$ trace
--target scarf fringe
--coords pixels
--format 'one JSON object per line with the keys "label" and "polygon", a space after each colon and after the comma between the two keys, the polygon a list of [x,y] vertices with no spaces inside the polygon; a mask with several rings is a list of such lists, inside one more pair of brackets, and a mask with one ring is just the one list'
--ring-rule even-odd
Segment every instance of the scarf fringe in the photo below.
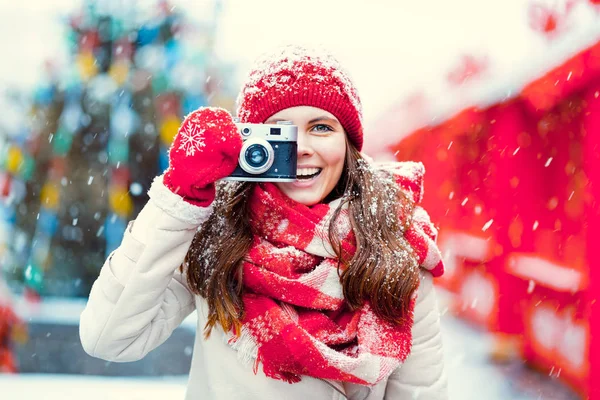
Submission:
{"label": "scarf fringe", "polygon": [[301,382],[301,377],[295,374],[283,371],[279,371],[269,364],[265,364],[260,354],[258,345],[247,328],[243,326],[239,336],[231,336],[226,343],[237,352],[237,357],[243,365],[251,366],[254,374],[258,374],[258,369],[261,362],[263,363],[263,371],[265,375],[271,378],[285,381],[291,384]]}
{"label": "scarf fringe", "polygon": [[289,372],[283,371],[279,371],[272,367],[264,363],[263,364],[263,370],[266,376],[275,379],[284,381],[290,384],[297,383],[301,381],[301,377],[299,375]]}
{"label": "scarf fringe", "polygon": [[241,331],[239,336],[231,336],[228,340],[228,345],[233,349],[237,351],[237,357],[244,365],[251,366],[255,369],[257,368],[256,364],[259,362],[258,351],[258,346],[254,338],[246,326],[242,326]]}

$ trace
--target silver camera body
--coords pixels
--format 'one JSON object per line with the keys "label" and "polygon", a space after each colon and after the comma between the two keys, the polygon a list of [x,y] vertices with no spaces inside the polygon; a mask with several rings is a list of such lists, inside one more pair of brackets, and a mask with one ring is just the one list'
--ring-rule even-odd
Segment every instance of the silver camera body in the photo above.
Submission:
{"label": "silver camera body", "polygon": [[224,179],[238,181],[271,182],[294,182],[297,177],[297,146],[298,128],[289,121],[280,121],[275,124],[263,124],[241,123],[236,120],[236,124],[243,139],[243,144],[238,161],[238,165],[232,174]]}

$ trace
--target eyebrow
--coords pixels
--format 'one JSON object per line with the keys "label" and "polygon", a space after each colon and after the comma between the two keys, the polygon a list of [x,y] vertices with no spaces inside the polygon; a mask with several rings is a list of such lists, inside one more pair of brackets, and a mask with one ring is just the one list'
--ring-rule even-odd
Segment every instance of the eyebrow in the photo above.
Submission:
{"label": "eyebrow", "polygon": [[327,121],[340,124],[336,117],[334,118],[326,116],[320,116],[309,121],[309,124],[315,123],[321,121]]}
{"label": "eyebrow", "polygon": [[[308,121],[308,124],[312,124],[321,121],[328,121],[334,123],[340,124],[340,122],[334,117],[323,116],[319,116]],[[270,119],[265,122],[273,122],[286,121],[286,119],[282,118],[277,118],[273,119]]]}

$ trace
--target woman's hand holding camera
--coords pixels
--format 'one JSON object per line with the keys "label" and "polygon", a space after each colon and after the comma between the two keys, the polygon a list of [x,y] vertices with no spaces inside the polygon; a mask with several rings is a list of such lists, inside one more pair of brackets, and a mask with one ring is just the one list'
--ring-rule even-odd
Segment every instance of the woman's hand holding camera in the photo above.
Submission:
{"label": "woman's hand holding camera", "polygon": [[215,196],[215,182],[230,175],[236,168],[243,141],[230,113],[223,109],[211,107],[203,107],[189,114],[182,123],[169,151],[169,166],[164,176],[164,184],[173,192],[182,197],[186,202],[198,206],[205,207],[211,204]]}

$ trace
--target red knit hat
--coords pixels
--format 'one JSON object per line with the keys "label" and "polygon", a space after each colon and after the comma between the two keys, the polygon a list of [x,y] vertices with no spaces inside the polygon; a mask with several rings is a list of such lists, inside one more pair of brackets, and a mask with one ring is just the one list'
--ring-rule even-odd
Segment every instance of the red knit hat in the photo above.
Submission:
{"label": "red knit hat", "polygon": [[321,49],[308,49],[304,47],[289,45],[259,58],[250,73],[237,99],[237,115],[241,122],[262,123],[274,114],[284,109],[297,106],[312,106],[328,111],[338,119],[344,128],[349,139],[357,149],[361,150],[363,143],[362,106],[355,87],[347,74],[336,59],[332,55]]}

